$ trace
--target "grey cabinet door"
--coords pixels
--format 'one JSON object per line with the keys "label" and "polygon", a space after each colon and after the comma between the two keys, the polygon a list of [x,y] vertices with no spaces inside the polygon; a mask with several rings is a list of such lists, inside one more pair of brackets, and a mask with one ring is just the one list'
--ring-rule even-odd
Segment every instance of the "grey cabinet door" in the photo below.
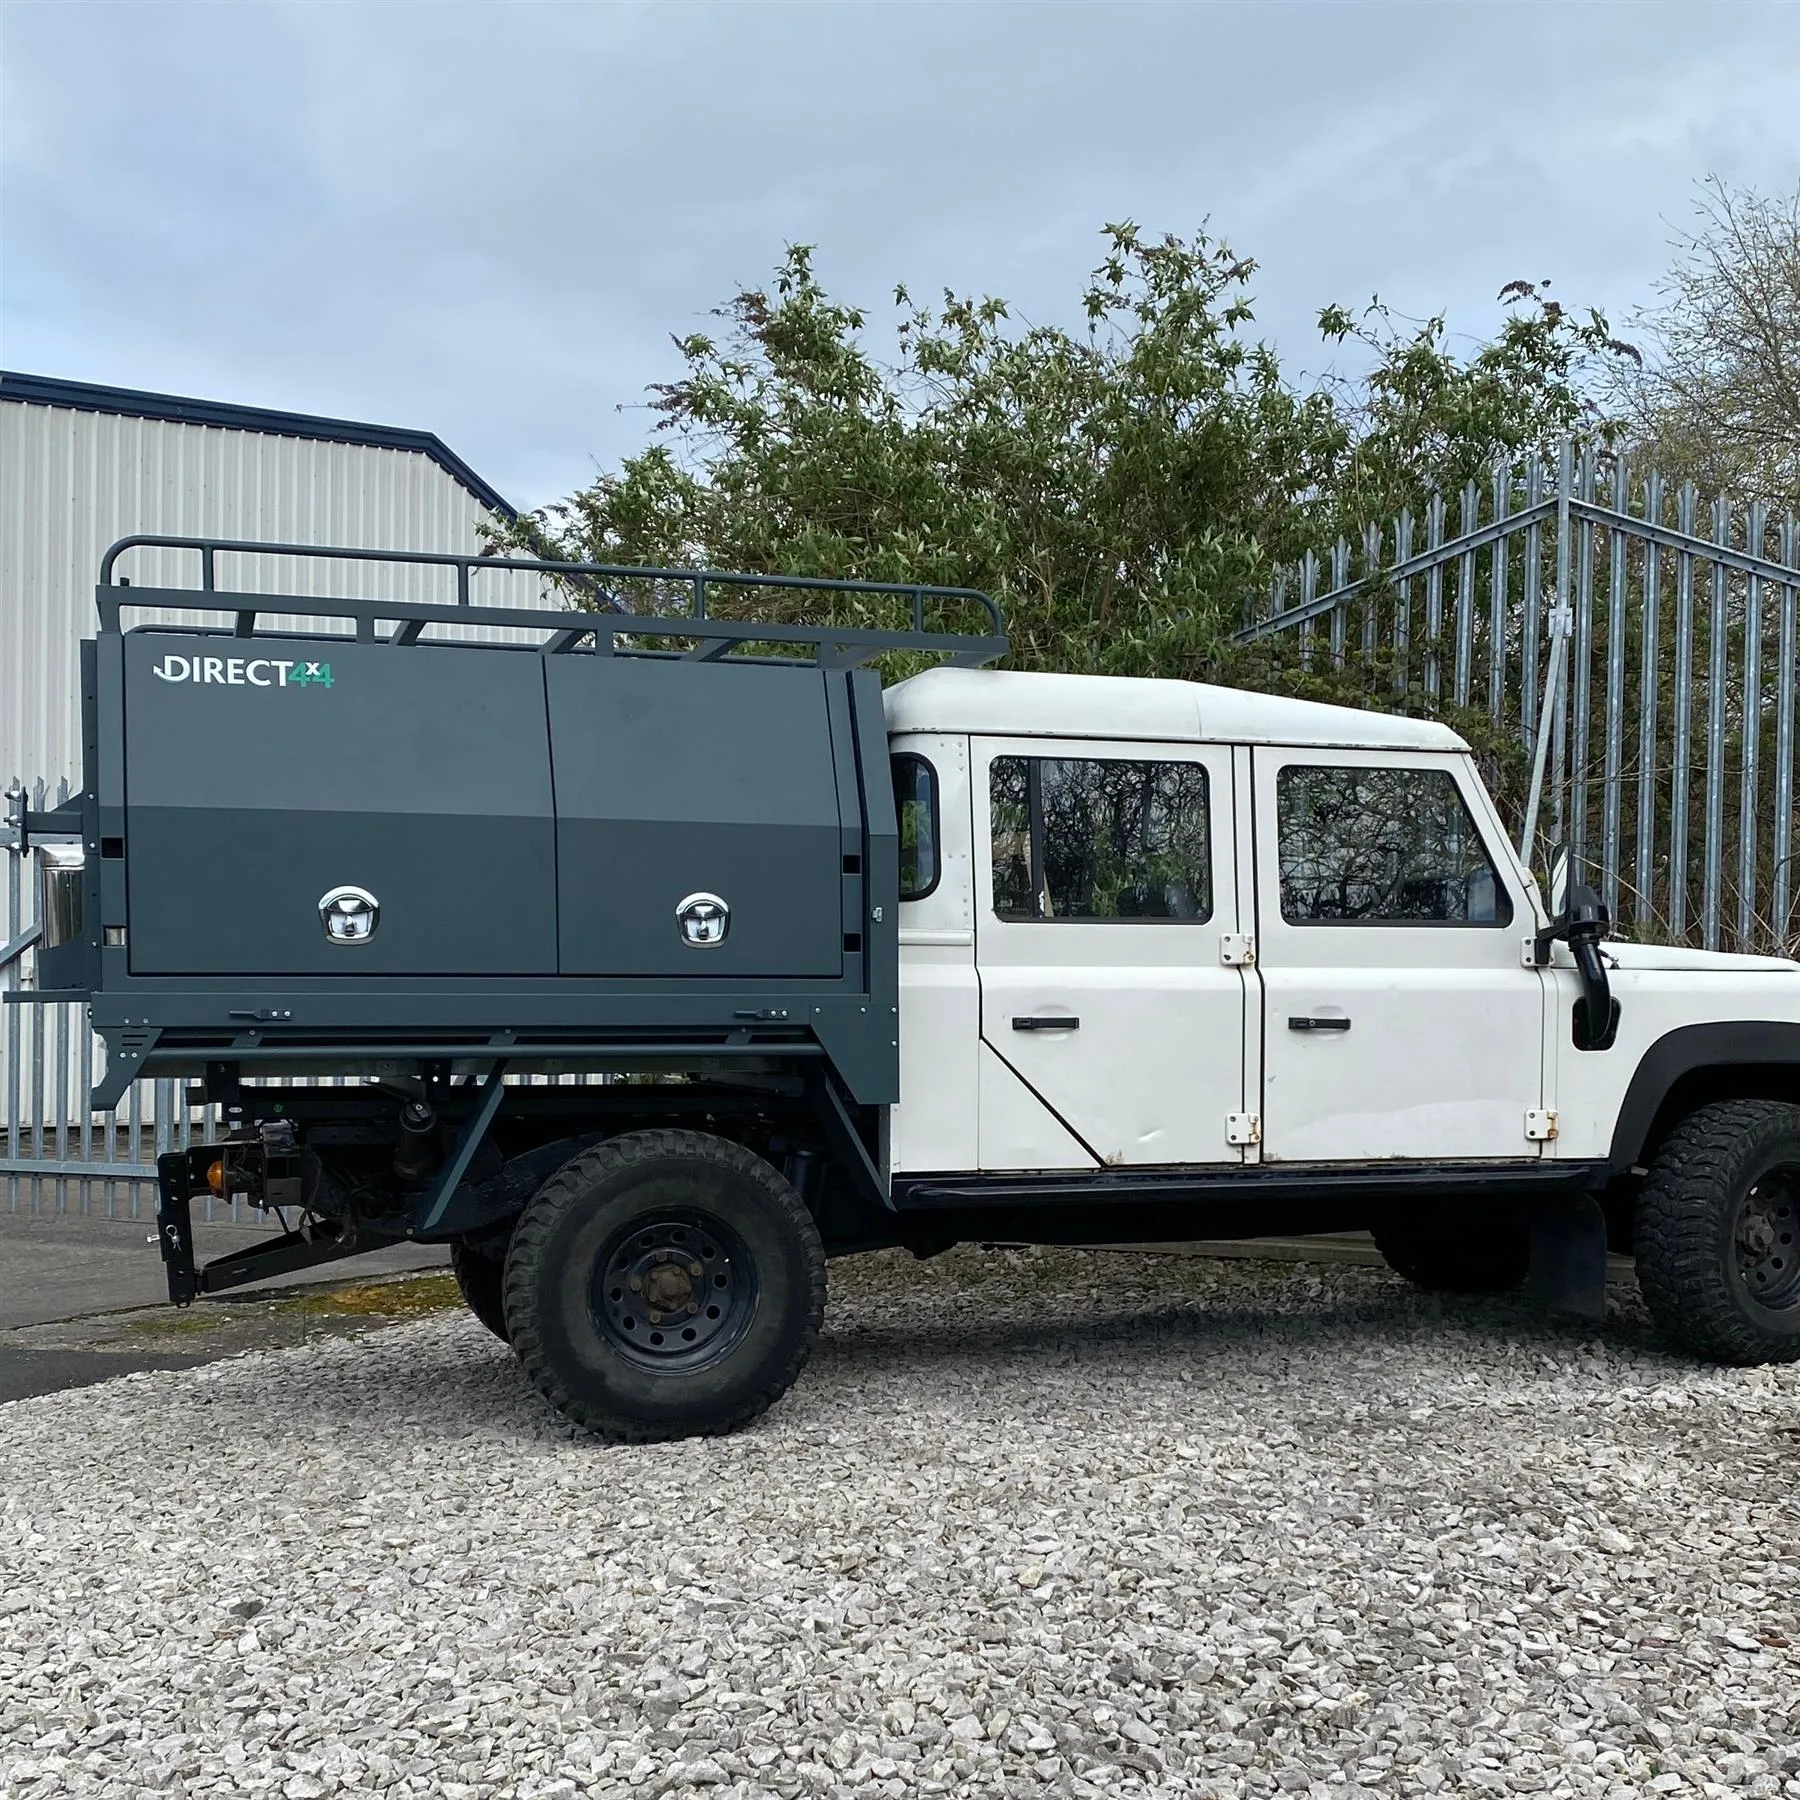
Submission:
{"label": "grey cabinet door", "polygon": [[[126,846],[131,968],[135,974],[310,976],[554,974],[556,950],[554,825],[542,659],[534,653],[460,646],[396,646],[141,632],[125,642]],[[372,933],[333,938],[320,906],[338,888],[360,889],[378,908]]]}
{"label": "grey cabinet door", "polygon": [[824,673],[806,668],[717,666],[626,657],[564,656],[546,659],[557,810],[560,965],[563,974],[663,977],[839,977],[844,968],[844,852],[846,840],[839,806],[838,759],[854,770],[853,746],[834,746]]}

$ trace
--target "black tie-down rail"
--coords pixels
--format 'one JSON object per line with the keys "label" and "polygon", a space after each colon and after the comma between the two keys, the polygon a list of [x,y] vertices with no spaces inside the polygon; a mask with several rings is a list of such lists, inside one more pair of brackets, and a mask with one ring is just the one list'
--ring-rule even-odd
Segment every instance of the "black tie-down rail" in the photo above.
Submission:
{"label": "black tie-down rail", "polygon": [[[221,635],[254,639],[261,616],[278,614],[353,620],[356,642],[414,645],[432,623],[546,632],[542,653],[653,651],[657,640],[690,640],[690,647],[673,653],[698,661],[718,661],[742,645],[770,645],[831,667],[856,666],[891,651],[937,654],[955,666],[981,666],[999,660],[1008,649],[1000,607],[988,594],[963,588],[695,569],[669,569],[425,552],[375,550],[142,534],[116,541],[101,558],[97,600],[102,634],[118,634],[123,610],[174,608],[227,615],[231,622],[212,629]],[[369,600],[220,589],[217,558],[222,554],[449,569],[455,575],[455,602]],[[719,594],[779,590],[830,600],[906,602],[911,623],[904,627],[717,617],[708,603]],[[555,584],[571,597],[563,609],[474,605],[471,599],[475,575],[492,571],[531,574]],[[136,549],[191,552],[199,556],[200,588],[137,586],[115,573],[121,555]],[[948,607],[979,608],[992,630],[965,632],[929,629],[928,612]],[[628,586],[648,587],[658,602],[681,600],[681,614],[636,613],[619,595]],[[282,637],[314,635],[282,629]]]}

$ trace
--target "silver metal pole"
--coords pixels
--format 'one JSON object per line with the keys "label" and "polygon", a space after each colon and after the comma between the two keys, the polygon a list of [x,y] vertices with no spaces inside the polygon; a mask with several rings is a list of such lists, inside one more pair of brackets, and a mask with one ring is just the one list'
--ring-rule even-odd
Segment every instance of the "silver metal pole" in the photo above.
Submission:
{"label": "silver metal pole", "polygon": [[1538,728],[1530,788],[1519,848],[1521,862],[1529,869],[1534,847],[1551,741],[1554,736],[1564,670],[1574,623],[1570,597],[1570,505],[1573,464],[1571,446],[1565,444],[1561,450],[1558,481],[1558,530],[1555,598],[1549,622],[1551,645],[1538,720]]}

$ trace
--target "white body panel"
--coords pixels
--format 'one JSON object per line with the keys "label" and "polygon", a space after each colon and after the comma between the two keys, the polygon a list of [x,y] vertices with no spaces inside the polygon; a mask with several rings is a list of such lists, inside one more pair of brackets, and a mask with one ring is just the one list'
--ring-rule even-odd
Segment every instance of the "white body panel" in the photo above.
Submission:
{"label": "white body panel", "polygon": [[1552,977],[1556,990],[1547,1037],[1548,1079],[1558,1114],[1558,1136],[1550,1149],[1555,1157],[1582,1160],[1607,1157],[1625,1096],[1645,1054],[1667,1034],[1710,1021],[1777,1021],[1800,1025],[1800,963],[1785,960],[1608,942],[1604,949],[1612,992],[1621,1009],[1617,1041],[1605,1052],[1579,1052],[1572,1043],[1571,1012],[1581,988],[1568,954],[1559,945]]}
{"label": "white body panel", "polygon": [[1183,681],[989,670],[934,669],[897,684],[883,696],[890,734],[930,733],[1170,742],[1257,743],[1455,751],[1468,748],[1455,732],[1438,723]]}
{"label": "white body panel", "polygon": [[[1358,750],[1310,751],[1254,750],[1258,858],[1259,964],[1265,1003],[1263,1157],[1283,1161],[1465,1160],[1537,1157],[1540,1146],[1525,1139],[1525,1113],[1541,1107],[1545,976],[1522,964],[1521,940],[1537,928],[1530,896],[1491,827],[1482,831],[1510,902],[1511,919],[1493,925],[1290,922],[1284,919],[1274,836],[1280,770],[1310,763],[1343,766],[1438,765],[1450,772],[1481,827],[1485,800],[1466,757]],[[1293,1019],[1350,1020],[1346,1031],[1299,1031],[1288,1022]]]}
{"label": "white body panel", "polygon": [[930,896],[900,906],[901,1099],[893,1114],[890,1159],[896,1172],[969,1170],[981,1167],[978,1149],[980,1003],[972,906],[972,844],[967,741],[959,736],[923,735],[890,738],[891,751],[919,754],[938,772],[940,876]]}
{"label": "white body panel", "polygon": [[[1207,772],[1210,803],[1213,907],[1207,919],[1001,919],[984,899],[994,893],[989,832],[975,833],[974,885],[983,1042],[1041,1099],[1045,1124],[1041,1160],[1006,1165],[1054,1168],[1071,1135],[1101,1164],[1147,1166],[1241,1162],[1243,1152],[1225,1139],[1225,1113],[1243,1110],[1244,973],[1221,963],[1222,937],[1238,931],[1231,752],[1223,747],[1123,741],[1058,745],[1053,741],[982,738],[971,741],[971,785],[977,818],[984,817],[989,768],[999,756],[1058,755],[1059,747],[1088,758],[1194,763]],[[1019,1020],[1079,1020],[1073,1029],[1019,1029]],[[981,1138],[982,1167],[1002,1167],[989,1159],[985,1117]]]}
{"label": "white body panel", "polygon": [[991,1172],[1058,1171],[1091,1172],[1100,1166],[1094,1155],[1059,1121],[1036,1092],[983,1039],[979,1046],[979,1140],[976,1167]]}

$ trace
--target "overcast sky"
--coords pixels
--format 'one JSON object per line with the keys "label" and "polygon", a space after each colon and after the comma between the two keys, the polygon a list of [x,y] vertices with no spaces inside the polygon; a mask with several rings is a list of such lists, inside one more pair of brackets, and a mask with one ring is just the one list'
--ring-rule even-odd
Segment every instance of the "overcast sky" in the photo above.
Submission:
{"label": "overcast sky", "polygon": [[737,284],[761,280],[788,240],[812,242],[833,291],[879,307],[895,284],[1001,293],[1032,318],[1069,320],[1106,219],[1186,232],[1204,222],[1258,262],[1257,321],[1297,369],[1323,361],[1311,323],[1321,303],[1371,294],[1474,335],[1491,328],[1504,281],[1553,277],[1558,295],[1623,316],[1649,294],[1702,175],[1786,190],[1800,177],[1800,5],[1502,3],[1245,5],[711,4],[164,3],[0,0],[4,172],[0,195],[0,363],[18,370],[431,429],[521,506],[554,499],[645,442],[644,385],[677,369],[668,334],[692,329]]}

